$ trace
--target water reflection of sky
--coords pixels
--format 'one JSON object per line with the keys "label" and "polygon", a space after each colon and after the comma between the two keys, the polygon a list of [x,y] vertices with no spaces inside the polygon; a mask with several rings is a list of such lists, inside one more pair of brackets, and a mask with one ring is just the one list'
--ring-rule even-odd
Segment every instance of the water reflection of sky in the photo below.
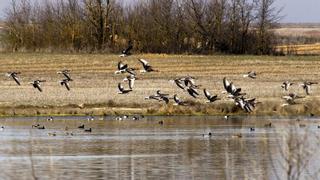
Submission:
{"label": "water reflection of sky", "polygon": [[[113,121],[111,117],[100,120],[89,122],[80,117],[75,117],[68,120],[54,120],[54,122],[47,122],[45,117],[23,119],[8,118],[0,119],[1,125],[5,126],[5,130],[0,133],[0,160],[2,172],[0,175],[0,179],[14,178],[19,179],[28,179],[34,176],[44,179],[171,179],[275,179],[275,172],[283,176],[283,170],[280,165],[281,159],[281,153],[279,153],[278,144],[283,142],[281,136],[289,127],[296,127],[287,123],[290,121],[297,122],[293,119],[247,118],[241,117],[226,121],[219,117],[176,117],[162,118],[152,117],[139,121]],[[316,119],[310,119],[298,123],[305,123],[307,127],[298,129],[295,135],[302,137],[306,129],[310,134],[319,131],[316,125],[320,122]],[[93,128],[93,133],[86,133],[77,128],[81,124]],[[46,126],[45,130],[32,129],[31,124],[39,123]],[[319,169],[318,159],[312,159],[310,169]],[[265,128],[264,123],[272,122],[274,128]],[[66,135],[66,125],[69,132],[73,132],[74,136]],[[309,139],[311,145],[315,146],[316,139]],[[201,136],[212,131],[212,137]],[[56,136],[47,136],[51,132],[56,132]],[[164,125],[157,124],[160,119],[164,121]],[[242,138],[233,137],[236,134],[242,134]],[[249,127],[255,127],[255,131],[250,131]]]}

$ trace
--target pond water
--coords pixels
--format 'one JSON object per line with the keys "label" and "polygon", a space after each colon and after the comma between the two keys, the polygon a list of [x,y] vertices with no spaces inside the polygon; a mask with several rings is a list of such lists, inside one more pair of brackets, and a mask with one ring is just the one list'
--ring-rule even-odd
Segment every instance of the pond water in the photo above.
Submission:
{"label": "pond water", "polygon": [[[0,126],[5,126],[0,133],[0,179],[166,179],[281,179],[286,178],[286,170],[287,164],[297,162],[298,157],[302,157],[301,164],[305,165],[300,171],[293,166],[293,171],[301,172],[302,179],[315,179],[320,177],[317,173],[320,168],[319,149],[319,142],[318,135],[320,135],[320,119],[300,117],[298,122],[295,118],[263,117],[231,117],[227,120],[222,117],[201,117],[184,116],[180,117],[144,117],[137,121],[129,120],[118,121],[113,117],[95,117],[93,121],[88,121],[86,117],[54,117],[54,121],[46,121],[47,117],[11,118],[0,118]],[[288,153],[287,147],[294,147],[290,152],[294,155],[294,149],[300,149],[292,162],[284,160]],[[91,133],[77,127],[84,124],[85,129],[93,128]],[[37,124],[45,127],[45,129],[31,128]],[[302,139],[299,144],[291,139]],[[267,125],[271,122],[271,127]],[[210,131],[212,135],[208,136]]]}

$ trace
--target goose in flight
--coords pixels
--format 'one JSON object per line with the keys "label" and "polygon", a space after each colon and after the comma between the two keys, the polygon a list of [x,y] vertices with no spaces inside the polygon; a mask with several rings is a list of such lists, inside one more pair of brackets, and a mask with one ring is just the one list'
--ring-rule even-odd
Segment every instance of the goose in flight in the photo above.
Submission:
{"label": "goose in flight", "polygon": [[118,94],[126,94],[132,91],[132,89],[124,89],[123,85],[120,83],[118,83],[118,88],[119,90]]}
{"label": "goose in flight", "polygon": [[150,100],[151,99],[159,101],[161,101],[161,98],[159,96],[155,95],[152,95],[145,97],[145,100]]}
{"label": "goose in flight", "polygon": [[70,74],[70,70],[63,70],[56,73],[61,74],[65,76],[65,77],[68,81],[72,81]]}
{"label": "goose in flight", "polygon": [[174,98],[175,104],[172,104],[176,106],[179,105],[183,106],[187,105],[187,103],[182,101],[183,100],[180,100],[178,96],[176,95],[178,94],[175,94],[173,100]]}
{"label": "goose in flight", "polygon": [[163,101],[167,104],[168,104],[170,99],[169,96],[168,98],[169,94],[165,94],[163,93],[159,90],[158,89],[155,95],[150,95],[152,96],[145,97],[145,99],[153,99],[159,101]]}
{"label": "goose in flight", "polygon": [[282,106],[284,106],[296,104],[295,100],[297,99],[304,98],[303,96],[299,96],[295,93],[289,93],[291,94],[282,97],[282,100],[283,98],[286,102],[286,104],[282,104]]}
{"label": "goose in flight", "polygon": [[188,94],[194,98],[198,98],[196,97],[200,95],[199,94],[195,87],[191,86],[192,87],[187,87],[187,90]]}
{"label": "goose in flight", "polygon": [[191,87],[189,86],[198,87],[198,85],[196,85],[195,80],[195,78],[191,76],[188,76],[181,78],[184,82],[185,86],[189,87],[187,86]]}
{"label": "goose in flight", "polygon": [[65,86],[68,91],[70,91],[70,87],[69,82],[71,80],[66,79],[62,79],[64,80],[60,81],[60,85],[63,86]]}
{"label": "goose in flight", "polygon": [[167,96],[169,96],[169,94],[165,94],[163,93],[159,90],[157,90],[156,95],[160,97]]}
{"label": "goose in flight", "polygon": [[244,77],[248,77],[252,79],[256,79],[257,75],[255,71],[251,71],[246,74],[242,76]]}
{"label": "goose in flight", "polygon": [[317,82],[311,82],[305,81],[304,83],[300,85],[305,91],[307,95],[310,95],[311,87],[311,85],[318,84]]}
{"label": "goose in flight", "polygon": [[136,73],[134,68],[126,68],[125,71],[126,72],[130,74],[130,75],[134,75],[135,77]]}
{"label": "goose in flight", "polygon": [[115,70],[115,74],[121,74],[127,72],[128,65],[123,63],[122,61],[119,61],[117,67],[118,70],[116,72]]}
{"label": "goose in flight", "polygon": [[295,84],[293,83],[288,81],[284,81],[286,82],[283,82],[281,86],[284,90],[284,91],[288,91],[290,87],[291,86]]}
{"label": "goose in flight", "polygon": [[20,78],[16,75],[22,74],[19,72],[9,72],[5,74],[7,75],[7,76],[12,78],[19,86],[21,85],[19,79]]}
{"label": "goose in flight", "polygon": [[179,87],[181,89],[185,90],[184,82],[185,81],[181,80],[181,78],[175,78],[177,79],[169,80],[169,82],[176,84],[178,88]]}
{"label": "goose in flight", "polygon": [[207,103],[216,102],[214,101],[220,100],[217,95],[211,95],[206,89],[202,90],[204,91],[204,94],[207,99],[208,99]]}
{"label": "goose in flight", "polygon": [[224,87],[227,93],[229,93],[231,95],[231,99],[232,98],[245,95],[245,93],[241,93],[241,88],[236,88],[234,84],[233,83],[228,81],[226,78],[226,76],[223,80]]}
{"label": "goose in flight", "polygon": [[159,90],[157,90],[156,95],[157,96],[160,98],[160,101],[164,101],[167,105],[169,102],[169,98],[170,100],[169,96],[168,98],[169,94],[160,93],[162,92]]}
{"label": "goose in flight", "polygon": [[43,82],[47,82],[44,80],[36,80],[32,82],[29,83],[32,84],[33,87],[37,89],[41,92],[42,92],[41,83]]}
{"label": "goose in flight", "polygon": [[138,59],[141,64],[142,64],[144,69],[139,72],[143,73],[150,72],[157,71],[155,70],[154,70],[150,64],[149,63],[149,62],[144,59]]}
{"label": "goose in flight", "polygon": [[121,55],[119,56],[122,57],[126,57],[132,54],[130,52],[133,48],[133,46],[131,41],[129,41],[128,44],[127,48],[123,50]]}
{"label": "goose in flight", "polygon": [[169,102],[169,97],[165,96],[153,95],[149,95],[151,96],[145,97],[145,100],[151,100],[149,99],[160,101],[158,102],[164,101],[167,105]]}
{"label": "goose in flight", "polygon": [[249,100],[244,99],[244,103],[245,103],[243,110],[247,112],[248,113],[249,113],[253,112],[256,106],[256,104],[260,103],[261,102],[256,102],[256,100],[254,97],[253,99],[249,99]]}
{"label": "goose in flight", "polygon": [[246,100],[243,96],[241,97],[236,97],[234,100],[236,105],[241,108],[241,109],[247,113],[250,113],[254,111],[255,105],[258,103],[256,102],[255,101],[255,97],[254,99]]}
{"label": "goose in flight", "polygon": [[133,89],[135,81],[135,80],[139,79],[135,77],[136,76],[131,74],[122,80],[124,81],[122,82],[129,82],[129,88],[132,89]]}

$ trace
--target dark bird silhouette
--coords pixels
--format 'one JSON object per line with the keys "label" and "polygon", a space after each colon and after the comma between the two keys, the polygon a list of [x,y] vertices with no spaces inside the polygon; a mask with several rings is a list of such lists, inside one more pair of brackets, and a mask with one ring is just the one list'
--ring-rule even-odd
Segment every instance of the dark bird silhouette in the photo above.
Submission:
{"label": "dark bird silhouette", "polygon": [[65,78],[69,81],[73,81],[71,78],[70,74],[70,70],[63,70],[56,73],[64,75]]}
{"label": "dark bird silhouette", "polygon": [[48,119],[47,117],[47,121],[53,121],[53,117],[51,115]]}
{"label": "dark bird silhouette", "polygon": [[119,91],[118,94],[126,94],[132,91],[132,89],[124,89],[124,88],[121,83],[118,83],[118,87]]}
{"label": "dark bird silhouette", "polygon": [[169,99],[169,98],[165,96],[161,96],[160,99],[160,100],[166,102],[164,103],[168,104],[170,100]]}
{"label": "dark bird silhouette", "polygon": [[77,127],[80,129],[84,129],[85,125],[83,124]]}
{"label": "dark bird silhouette", "polygon": [[236,88],[234,84],[233,83],[228,81],[226,78],[226,76],[223,80],[224,87],[227,93],[230,94],[231,97],[233,98],[245,95],[245,93],[241,93],[241,88]]}
{"label": "dark bird silhouette", "polygon": [[185,90],[185,87],[183,79],[182,81],[181,78],[175,78],[177,79],[170,80],[168,81],[175,84],[181,89]]}
{"label": "dark bird silhouette", "polygon": [[19,86],[21,85],[19,79],[18,75],[22,73],[19,72],[10,72],[6,73],[7,76],[12,78]]}
{"label": "dark bird silhouette", "polygon": [[220,100],[217,95],[211,95],[206,89],[202,90],[204,91],[205,97],[209,100],[207,102],[209,103],[214,102],[218,100]]}
{"label": "dark bird silhouette", "polygon": [[34,80],[36,81],[29,83],[32,84],[33,87],[37,89],[41,92],[42,92],[41,83],[43,82],[47,82],[44,80]]}
{"label": "dark bird silhouette", "polygon": [[45,129],[45,126],[40,126],[36,128],[42,130]]}
{"label": "dark bird silhouette", "polygon": [[260,103],[261,102],[256,102],[256,99],[255,98],[251,99],[246,99],[242,96],[243,97],[236,97],[234,100],[236,105],[238,106],[244,111],[248,113],[249,113],[253,112],[256,106],[256,104]]}
{"label": "dark bird silhouette", "polygon": [[127,48],[123,50],[121,55],[119,56],[121,57],[125,57],[131,55],[131,52],[130,52],[133,48],[132,42],[130,41],[129,40]]}
{"label": "dark bird silhouette", "polygon": [[181,101],[177,95],[176,93],[174,96],[174,98],[175,104],[173,105],[179,105],[183,106],[187,105],[187,103],[182,101],[182,99]]}
{"label": "dark bird silhouette", "polygon": [[92,128],[90,128],[88,129],[83,130],[86,132],[92,132]]}
{"label": "dark bird silhouette", "polygon": [[165,96],[169,96],[169,94],[162,93],[160,90],[157,90],[156,94],[161,97]]}
{"label": "dark bird silhouette", "polygon": [[32,125],[32,128],[35,128],[40,127],[40,124],[35,124],[37,125]]}
{"label": "dark bird silhouette", "polygon": [[138,59],[141,64],[142,64],[144,69],[139,72],[144,73],[149,72],[158,71],[153,69],[153,68],[149,63],[149,62],[144,59]]}
{"label": "dark bird silhouette", "polygon": [[318,84],[317,82],[313,82],[305,81],[304,83],[300,85],[305,91],[307,95],[310,95],[311,87],[311,85]]}
{"label": "dark bird silhouette", "polygon": [[115,71],[115,74],[121,74],[126,72],[128,70],[126,70],[128,67],[128,65],[123,63],[122,61],[119,61],[117,67],[117,71]]}
{"label": "dark bird silhouette", "polygon": [[155,95],[151,95],[144,98],[147,100],[151,100],[151,99],[159,101],[161,101],[161,98],[159,96]]}
{"label": "dark bird silhouette", "polygon": [[286,91],[288,91],[290,87],[291,86],[295,84],[288,81],[286,81],[282,83],[281,87]]}
{"label": "dark bird silhouette", "polygon": [[135,77],[136,73],[134,68],[126,68],[125,71],[126,72],[130,74],[130,75],[134,75]]}
{"label": "dark bird silhouette", "polygon": [[190,86],[194,87],[198,87],[200,85],[196,85],[195,80],[195,78],[191,76],[188,75],[188,76],[181,78],[184,82],[185,86],[187,86],[192,87]]}
{"label": "dark bird silhouette", "polygon": [[155,95],[151,95],[147,97],[144,98],[147,99],[151,99],[159,101],[163,101],[167,104],[169,103],[170,99],[168,96],[169,96],[169,94],[165,94],[163,93],[159,90],[158,89]]}
{"label": "dark bird silhouette", "polygon": [[281,99],[283,99],[287,102],[286,104],[282,104],[282,106],[284,106],[296,104],[295,100],[298,99],[305,98],[302,96],[300,96],[295,93],[290,93],[289,95],[281,97],[283,98]]}
{"label": "dark bird silhouette", "polygon": [[135,83],[135,80],[138,79],[134,76],[136,75],[132,75],[132,74],[128,76],[124,79],[123,80],[124,82],[128,81],[129,87],[132,91],[133,88]]}
{"label": "dark bird silhouette", "polygon": [[196,97],[200,95],[199,94],[196,89],[192,86],[191,87],[187,87],[187,91],[191,97],[192,96],[194,98],[198,98]]}
{"label": "dark bird silhouette", "polygon": [[60,85],[63,86],[65,86],[68,91],[70,91],[70,89],[69,80],[67,79],[62,79],[64,80],[60,81]]}

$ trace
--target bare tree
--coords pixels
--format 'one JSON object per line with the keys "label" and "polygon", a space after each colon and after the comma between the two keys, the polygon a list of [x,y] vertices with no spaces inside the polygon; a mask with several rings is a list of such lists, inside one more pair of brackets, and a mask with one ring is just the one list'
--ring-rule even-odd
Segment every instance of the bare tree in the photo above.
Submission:
{"label": "bare tree", "polygon": [[272,28],[273,28],[277,22],[281,19],[280,13],[282,9],[278,9],[274,8],[275,0],[257,0],[255,1],[257,10],[256,17],[256,21],[258,33],[258,40],[257,45],[258,49],[257,50],[259,54],[270,54],[272,49],[272,43],[274,35],[268,30]]}
{"label": "bare tree", "polygon": [[111,24],[110,13],[113,11],[114,1],[106,0],[84,0],[85,8],[85,15],[91,26],[90,29],[93,37],[95,41],[97,50],[100,51],[104,48],[104,46],[107,42],[107,38],[110,32],[108,30],[109,25]]}
{"label": "bare tree", "polygon": [[218,52],[244,54],[242,53],[266,54],[273,53],[273,34],[269,31],[277,21],[279,11],[273,7],[274,0],[155,0],[145,0],[126,6],[115,0],[59,0],[55,1],[47,0],[32,3],[28,0],[12,0],[12,6],[8,9],[5,23],[7,28],[6,33],[3,37],[6,47],[11,50],[46,51],[81,51],[90,52],[94,51],[101,52],[106,51],[119,52],[129,41],[133,43],[136,51],[156,53],[213,53]]}

